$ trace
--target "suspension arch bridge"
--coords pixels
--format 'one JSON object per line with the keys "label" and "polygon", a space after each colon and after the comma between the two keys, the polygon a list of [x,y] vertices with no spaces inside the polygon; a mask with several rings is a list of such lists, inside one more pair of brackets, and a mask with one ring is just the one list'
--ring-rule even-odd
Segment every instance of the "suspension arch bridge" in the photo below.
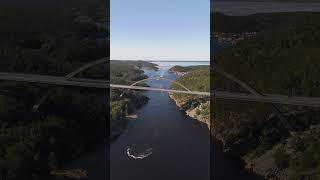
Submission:
{"label": "suspension arch bridge", "polygon": [[[34,83],[45,84],[57,86],[67,86],[82,87],[104,89],[116,88],[123,89],[146,90],[189,94],[205,96],[209,96],[214,99],[219,99],[237,101],[244,101],[266,103],[271,104],[275,112],[278,111],[277,107],[273,104],[282,104],[304,106],[316,107],[320,107],[320,98],[302,97],[290,97],[285,95],[267,94],[258,92],[253,88],[231,75],[214,65],[210,65],[212,70],[235,82],[247,90],[250,93],[241,93],[222,91],[212,91],[208,92],[192,91],[187,88],[183,85],[173,80],[170,80],[163,77],[154,77],[145,79],[134,83],[130,85],[110,84],[110,82],[106,80],[102,80],[81,78],[75,78],[75,76],[84,71],[94,66],[103,64],[104,63],[106,64],[110,61],[109,58],[104,58],[89,63],[64,76],[54,76],[30,74],[12,73],[0,72],[0,80],[9,81],[25,82]],[[183,88],[183,90],[158,88],[150,87],[136,86],[138,83],[152,79],[155,80],[168,80],[178,85]],[[34,106],[36,110],[39,106],[54,89],[52,88],[42,95]]]}

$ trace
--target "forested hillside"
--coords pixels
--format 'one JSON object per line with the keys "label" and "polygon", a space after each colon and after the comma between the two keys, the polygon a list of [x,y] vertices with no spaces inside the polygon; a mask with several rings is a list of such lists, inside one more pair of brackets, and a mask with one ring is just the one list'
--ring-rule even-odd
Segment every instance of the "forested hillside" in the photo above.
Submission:
{"label": "forested hillside", "polygon": [[[246,31],[253,28],[259,32],[254,39],[242,41],[236,45],[223,50],[213,57],[215,64],[262,93],[281,94],[292,96],[301,96],[320,97],[320,82],[318,78],[320,74],[320,31],[320,13],[276,13],[274,14],[259,14],[246,17],[222,17],[233,19],[240,19],[240,26],[236,27],[235,22],[229,21],[224,27],[233,31]],[[243,102],[231,102],[215,100],[214,105],[213,134],[223,142],[225,151],[235,156],[242,157],[247,163],[247,167],[268,178],[293,179],[315,179],[320,177],[320,125],[319,109],[296,106],[278,106],[288,120],[284,122],[279,120],[269,105]],[[247,92],[234,83],[216,74],[213,85],[214,89],[242,92]],[[258,21],[252,20],[256,18],[261,19]],[[288,125],[294,128],[288,129]]]}
{"label": "forested hillside", "polygon": [[[102,140],[106,135],[105,127],[107,115],[106,97],[105,92],[96,89],[76,88],[66,88],[35,84],[0,81],[0,178],[9,180],[54,179],[50,174],[63,167],[67,163],[73,161],[86,152],[97,142]],[[98,1],[62,1],[42,1],[38,0],[24,1],[13,0],[15,1],[1,1],[0,6],[0,19],[1,23],[0,32],[0,71],[5,72],[26,73],[63,76],[86,63],[109,56],[106,43],[108,30],[99,28],[91,21],[82,21],[80,17],[84,17],[88,19],[97,20],[100,7]],[[81,73],[78,77],[88,78],[92,77],[99,78],[106,78],[107,65],[103,65]],[[49,89],[53,90],[36,111],[32,108]]]}
{"label": "forested hillside", "polygon": [[[174,94],[170,94],[170,97],[175,100],[176,104],[180,107],[185,111],[186,111],[188,115],[201,121],[209,125],[210,123],[210,102],[209,97],[183,94],[176,94],[172,93]],[[209,66],[190,66],[186,67],[176,66],[172,68],[171,67],[171,71],[178,71],[186,72],[186,74],[176,79],[177,82],[183,85],[190,90],[206,92],[210,92],[210,73]],[[177,89],[183,89],[178,85],[172,82],[172,88]]]}
{"label": "forested hillside", "polygon": [[298,23],[302,26],[305,23],[310,23],[309,20],[314,20],[318,18],[319,14],[317,13],[306,13],[302,12],[292,13],[284,13],[286,12],[280,13],[266,13],[256,14],[245,16],[232,16],[226,15],[219,13],[211,13],[211,33],[216,32],[232,33],[253,32],[258,32],[265,31],[272,28],[277,27],[286,26],[291,24],[294,25]]}
{"label": "forested hillside", "polygon": [[[127,121],[127,115],[131,113],[138,108],[148,102],[148,98],[141,93],[141,91],[128,90],[120,89],[112,89],[110,94],[111,110],[110,115],[111,113],[110,128],[110,139],[114,138],[120,134],[125,126]],[[139,80],[145,79],[147,77],[144,73],[140,68],[151,68],[156,69],[156,65],[151,63],[140,61],[110,61],[110,75],[111,83],[116,84],[126,85],[130,85]]]}
{"label": "forested hillside", "polygon": [[208,68],[208,66],[206,65],[190,66],[181,66],[177,65],[172,67],[169,69],[169,72],[188,72],[194,70],[200,69],[204,69],[204,70]]}

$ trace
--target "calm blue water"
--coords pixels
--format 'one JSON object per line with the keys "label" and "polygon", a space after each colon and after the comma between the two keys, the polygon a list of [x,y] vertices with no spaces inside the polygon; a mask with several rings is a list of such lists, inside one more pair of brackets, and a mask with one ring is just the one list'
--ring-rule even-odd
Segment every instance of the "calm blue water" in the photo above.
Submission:
{"label": "calm blue water", "polygon": [[210,61],[148,61],[156,64],[157,64],[160,69],[168,70],[170,68],[176,65],[182,66],[186,66],[203,65],[210,65]]}
{"label": "calm blue water", "polygon": [[[112,143],[110,147],[110,179],[113,180],[209,180],[248,180],[255,179],[240,168],[238,163],[230,159],[223,154],[215,144],[211,144],[209,130],[206,125],[187,116],[175,104],[169,97],[167,93],[151,91],[147,91],[143,94],[150,98],[149,102],[135,113],[139,118],[129,121],[126,129],[117,140]],[[169,79],[175,79],[179,76],[168,72],[168,68],[177,65],[185,66],[194,65],[208,65],[210,62],[157,62],[159,69],[158,71],[149,70],[145,70],[145,74],[151,77],[156,77],[163,76]],[[138,152],[143,152],[147,149],[152,149],[152,154],[144,159],[135,159],[128,157],[127,152],[128,147],[134,149]],[[146,82],[152,87],[168,88],[171,82],[163,81],[153,80]]]}
{"label": "calm blue water", "polygon": [[[110,145],[110,180],[128,180],[130,179],[137,180],[210,180],[210,138],[208,129],[206,125],[190,118],[176,106],[174,102],[169,98],[167,93],[151,91],[147,91],[143,94],[150,98],[149,102],[135,113],[139,118],[129,121],[126,130]],[[184,65],[182,66],[201,64],[209,64],[198,62],[159,62],[159,71],[145,70],[145,73],[150,77],[156,77],[163,76],[169,79],[176,79],[178,76],[166,70],[174,65]],[[135,159],[127,156],[127,151],[128,147],[142,153],[147,149],[152,149],[152,155],[144,159]],[[146,82],[152,87],[168,88],[171,82],[153,80]]]}
{"label": "calm blue water", "polygon": [[[214,142],[210,142],[210,133],[206,125],[185,115],[185,112],[181,111],[169,97],[167,93],[151,91],[145,91],[143,94],[150,98],[149,102],[135,113],[139,119],[130,120],[124,132],[109,146],[102,144],[69,167],[74,168],[85,168],[88,172],[88,180],[106,179],[117,180],[211,180],[251,180],[255,179],[243,169],[241,169],[239,163],[229,158],[222,153],[220,147]],[[185,66],[194,65],[208,65],[210,62],[159,62],[159,71],[145,70],[145,74],[151,77],[156,77],[163,76],[169,79],[176,79],[178,75],[168,72],[168,68],[177,65]],[[152,154],[144,159],[134,159],[127,155],[127,151],[128,147],[139,153],[151,148]],[[147,82],[150,86],[155,87],[168,88],[171,82],[154,80]]]}

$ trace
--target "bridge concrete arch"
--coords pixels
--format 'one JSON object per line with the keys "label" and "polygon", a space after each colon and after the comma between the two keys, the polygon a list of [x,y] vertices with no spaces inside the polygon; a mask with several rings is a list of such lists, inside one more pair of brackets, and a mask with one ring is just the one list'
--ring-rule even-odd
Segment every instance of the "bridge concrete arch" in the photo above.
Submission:
{"label": "bridge concrete arch", "polygon": [[[80,67],[68,74],[63,77],[65,78],[63,79],[68,80],[80,73],[94,66],[99,65],[103,63],[106,63],[110,61],[110,57],[104,57],[106,58],[99,59],[86,64]],[[39,98],[33,106],[32,109],[34,112],[38,110],[40,106],[47,98],[53,91],[55,89],[49,89],[48,91]]]}
{"label": "bridge concrete arch", "polygon": [[[252,94],[258,96],[264,96],[264,95],[248,85],[230,74],[217,67],[215,64],[211,64],[211,68],[214,72],[218,73],[226,78],[235,82],[248,91]],[[70,73],[65,76],[64,77],[65,80],[68,80],[80,73],[92,67],[103,63],[107,63],[108,62],[110,58],[106,57],[89,63],[77,69]],[[134,86],[139,83],[149,80],[166,80],[178,85],[179,86],[188,91],[191,92],[190,90],[180,83],[174,80],[169,79],[162,77],[150,77],[152,78],[147,78],[136,82],[130,85]],[[293,129],[289,122],[288,121],[283,114],[276,105],[272,104],[271,105],[271,106],[276,115],[277,115],[284,125],[290,129]],[[49,89],[37,102],[33,107],[34,111],[38,110],[39,107],[44,100],[49,96],[53,89]]]}
{"label": "bridge concrete arch", "polygon": [[137,81],[129,86],[135,86],[137,84],[150,80],[163,80],[168,81],[181,87],[185,90],[191,92],[191,90],[190,90],[186,87],[180,83],[174,80],[170,79],[160,76],[161,77],[152,77],[144,79]]}
{"label": "bridge concrete arch", "polygon": [[[214,64],[211,64],[211,69],[217,73],[232,81],[236,83],[252,94],[258,96],[266,96],[255,89],[251,87],[247,84],[241,81],[237,78],[221,69]],[[275,104],[271,104],[271,107],[273,111],[280,120],[284,126],[290,130],[294,130],[293,126],[290,123],[285,116],[281,111]]]}
{"label": "bridge concrete arch", "polygon": [[[185,90],[189,92],[193,92],[186,87],[180,83],[174,80],[166,78],[162,76],[159,77],[151,77],[137,81],[131,84],[130,87],[133,87],[138,84],[149,80],[163,80],[168,81],[181,87]],[[121,98],[124,95],[125,91],[121,93],[120,96]]]}

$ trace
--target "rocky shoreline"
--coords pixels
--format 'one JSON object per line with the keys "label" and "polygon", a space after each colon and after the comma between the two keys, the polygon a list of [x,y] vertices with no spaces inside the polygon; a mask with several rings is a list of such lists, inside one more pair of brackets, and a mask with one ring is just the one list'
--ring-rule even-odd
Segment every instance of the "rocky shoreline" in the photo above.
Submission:
{"label": "rocky shoreline", "polygon": [[[241,156],[239,157],[233,156],[226,151],[223,147],[225,142],[224,142],[223,138],[220,138],[215,136],[216,141],[220,144],[223,152],[230,155],[232,157],[233,157],[241,163],[244,168],[247,169],[248,173],[252,173],[252,175],[260,178],[264,177],[268,177],[269,173],[265,173],[262,169],[269,169],[265,167],[260,167],[260,165],[262,162],[259,164],[255,164],[258,163],[254,161],[252,157],[248,153],[248,157],[246,156]],[[203,103],[196,107],[196,108],[189,110],[184,110],[186,114],[187,115],[192,118],[196,120],[206,124],[208,128],[209,130],[210,128],[210,119],[207,119],[196,113],[197,109],[201,109],[201,105],[202,106],[207,103],[211,103],[208,101],[205,103]],[[180,101],[171,94],[173,93],[169,93],[169,97],[175,102],[176,106],[180,108],[182,111],[182,107],[185,103],[186,102]]]}
{"label": "rocky shoreline", "polygon": [[[272,155],[275,150],[274,149],[269,151],[268,151],[264,154],[259,157],[255,157],[255,153],[249,153],[244,156],[240,156],[239,159],[243,164],[244,162],[243,167],[248,171],[261,178],[267,178],[272,179],[272,177],[288,177],[284,174],[281,174],[277,168],[275,168],[275,165],[272,159]],[[184,110],[186,114],[187,115],[192,118],[203,123],[207,124],[208,128],[210,128],[210,119],[207,119],[197,114],[197,110],[201,109],[201,108],[205,103],[201,103],[203,104],[201,104],[195,108],[187,110]],[[176,106],[180,108],[182,111],[182,108],[185,103],[186,102],[180,101],[174,97],[172,93],[169,93],[169,97],[175,102]],[[224,149],[223,146],[224,142],[223,138],[219,137],[215,137],[218,142],[221,143],[222,147],[221,147],[225,153],[229,154],[229,152]],[[279,174],[274,173],[278,171]],[[232,153],[230,155],[233,157]],[[211,103],[208,101],[207,103]]]}
{"label": "rocky shoreline", "polygon": [[[255,152],[248,153],[244,156],[234,156],[223,147],[225,143],[224,139],[220,137],[215,136],[214,138],[221,144],[223,150],[222,151],[226,153],[240,161],[243,165],[244,168],[247,169],[248,173],[252,173],[253,176],[263,179],[264,178],[271,179],[275,179],[281,177],[287,177],[287,172],[283,173],[277,168],[276,167],[272,158],[273,153],[277,148],[267,151],[263,154],[261,156],[257,157]],[[207,103],[211,103],[210,102],[209,100],[208,102],[200,104],[200,105],[193,109],[189,110],[184,110],[186,114],[187,115],[192,118],[203,123],[207,124],[208,128],[210,128],[210,119],[207,119],[196,113],[197,109],[201,109],[201,105],[202,106]],[[182,109],[182,107],[185,103],[186,102],[180,101],[171,94],[173,93],[169,93],[169,97],[175,102],[176,106]]]}
{"label": "rocky shoreline", "polygon": [[[201,110],[201,109],[203,105],[204,104],[200,104],[200,105],[193,109],[189,110],[187,110],[185,111],[186,115],[187,115],[192,118],[201,122],[207,124],[208,128],[210,127],[210,119],[208,119],[198,114],[197,113],[198,110],[202,111]],[[184,102],[178,101],[179,100],[175,98],[172,94],[173,93],[169,93],[170,100],[171,98],[175,103],[177,107],[182,108],[182,107],[184,104]],[[210,103],[210,101],[209,101],[205,103]]]}

